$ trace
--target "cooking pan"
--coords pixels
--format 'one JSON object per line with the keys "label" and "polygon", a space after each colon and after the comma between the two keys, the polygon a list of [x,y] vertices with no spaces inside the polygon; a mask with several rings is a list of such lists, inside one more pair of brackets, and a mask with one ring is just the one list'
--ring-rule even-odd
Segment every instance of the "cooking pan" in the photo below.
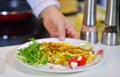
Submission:
{"label": "cooking pan", "polygon": [[31,9],[27,3],[26,0],[0,0],[0,22],[10,22],[21,21],[31,18],[32,15],[33,17],[32,11],[31,13]]}

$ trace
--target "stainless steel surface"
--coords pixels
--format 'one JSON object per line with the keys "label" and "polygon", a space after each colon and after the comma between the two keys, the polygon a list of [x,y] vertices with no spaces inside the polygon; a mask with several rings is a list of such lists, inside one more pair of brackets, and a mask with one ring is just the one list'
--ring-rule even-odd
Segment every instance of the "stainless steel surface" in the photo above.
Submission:
{"label": "stainless steel surface", "polygon": [[117,8],[118,4],[117,0],[107,0],[107,9],[106,7],[107,10],[106,15],[106,19],[105,23],[106,25],[102,34],[102,41],[101,42],[106,45],[112,45],[110,46],[116,45],[120,43],[119,36],[119,30],[118,17],[118,13],[117,15],[118,11],[117,9],[119,8]]}
{"label": "stainless steel surface", "polygon": [[92,26],[96,24],[96,0],[85,0],[84,13],[84,15],[83,24],[86,25]]}
{"label": "stainless steel surface", "polygon": [[120,13],[119,15],[120,11],[120,0],[118,0],[117,3],[118,3],[117,6],[117,21],[118,19],[117,24],[120,24]]}
{"label": "stainless steel surface", "polygon": [[103,32],[103,37],[102,35],[103,39],[102,37],[102,43],[106,45],[112,45],[110,46],[117,45],[119,44],[119,38],[118,33],[111,33]]}
{"label": "stainless steel surface", "polygon": [[84,13],[83,24],[82,29],[80,35],[80,39],[88,41],[94,44],[98,42],[98,35],[96,27],[96,0],[85,0],[85,2],[84,6],[85,4],[84,9]]}
{"label": "stainless steel surface", "polygon": [[98,36],[97,38],[98,34],[97,32],[81,32],[81,39],[86,40],[92,43],[93,44],[97,43],[98,41]]}
{"label": "stainless steel surface", "polygon": [[107,11],[106,15],[105,24],[109,25],[110,26],[116,26],[117,22],[117,16],[116,18],[117,14],[117,1],[119,0],[107,0],[107,4],[106,13]]}

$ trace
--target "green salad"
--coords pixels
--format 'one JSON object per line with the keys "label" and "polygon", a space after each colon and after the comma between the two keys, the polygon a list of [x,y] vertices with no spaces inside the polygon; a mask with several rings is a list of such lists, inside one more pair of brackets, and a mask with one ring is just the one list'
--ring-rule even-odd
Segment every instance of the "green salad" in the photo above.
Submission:
{"label": "green salad", "polygon": [[33,66],[37,66],[41,64],[45,65],[46,64],[48,63],[48,60],[46,51],[42,50],[39,48],[41,44],[36,42],[34,38],[29,39],[32,41],[32,45],[31,43],[28,47],[21,49],[18,50],[17,55],[16,57],[24,63],[26,63]]}

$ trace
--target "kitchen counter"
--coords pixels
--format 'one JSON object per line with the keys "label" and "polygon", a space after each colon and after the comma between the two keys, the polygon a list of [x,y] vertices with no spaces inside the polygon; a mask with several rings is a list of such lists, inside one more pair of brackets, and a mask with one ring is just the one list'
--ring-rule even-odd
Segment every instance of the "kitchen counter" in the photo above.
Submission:
{"label": "kitchen counter", "polygon": [[16,65],[15,58],[15,53],[16,49],[21,45],[16,45],[10,46],[0,47],[0,77],[120,77],[120,45],[112,46],[107,46],[100,43],[96,44],[100,47],[104,49],[104,60],[96,66],[95,67],[85,71],[74,73],[61,74],[55,73],[50,73],[38,71],[29,69],[25,67],[20,65]]}

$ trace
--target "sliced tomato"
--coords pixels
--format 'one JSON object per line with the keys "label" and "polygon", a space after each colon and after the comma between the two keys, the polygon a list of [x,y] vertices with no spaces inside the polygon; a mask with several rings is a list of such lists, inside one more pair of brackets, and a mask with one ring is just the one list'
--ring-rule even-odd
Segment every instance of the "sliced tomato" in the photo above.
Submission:
{"label": "sliced tomato", "polygon": [[92,54],[96,53],[94,52],[96,51],[92,51]]}
{"label": "sliced tomato", "polygon": [[84,66],[86,63],[86,58],[83,56],[79,56],[77,60],[78,62],[78,66]]}
{"label": "sliced tomato", "polygon": [[98,50],[97,54],[103,54],[104,51],[101,49],[99,50]]}
{"label": "sliced tomato", "polygon": [[71,69],[72,68],[73,69],[77,67],[78,66],[78,62],[77,59],[73,58],[71,58],[68,62],[68,63]]}

